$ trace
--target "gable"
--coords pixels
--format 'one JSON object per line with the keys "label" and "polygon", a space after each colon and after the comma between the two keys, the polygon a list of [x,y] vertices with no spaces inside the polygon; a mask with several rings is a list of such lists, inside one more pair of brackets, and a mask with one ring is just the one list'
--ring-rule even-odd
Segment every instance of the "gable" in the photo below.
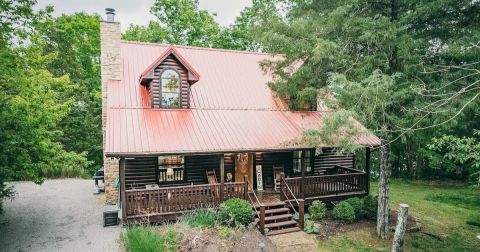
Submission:
{"label": "gable", "polygon": [[151,100],[151,108],[161,108],[161,94],[162,90],[161,83],[161,75],[164,71],[169,70],[173,70],[177,72],[180,76],[180,103],[178,107],[183,108],[189,108],[189,103],[190,85],[188,79],[188,71],[179,61],[174,55],[170,54],[157,66],[153,70],[153,78],[148,87],[149,92]]}
{"label": "gable", "polygon": [[186,70],[186,74],[187,80],[190,84],[192,84],[198,81],[200,77],[198,73],[188,62],[173,46],[169,46],[159,57],[144,70],[140,77],[140,83],[144,84],[150,81],[154,78],[154,70],[168,58],[174,58],[178,64],[182,66]]}

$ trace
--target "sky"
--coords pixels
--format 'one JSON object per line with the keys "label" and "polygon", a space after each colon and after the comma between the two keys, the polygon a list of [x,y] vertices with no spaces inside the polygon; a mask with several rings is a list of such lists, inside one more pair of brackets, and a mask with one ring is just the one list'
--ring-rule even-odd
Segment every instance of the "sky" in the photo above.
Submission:
{"label": "sky", "polygon": [[[63,14],[71,14],[75,12],[97,13],[105,18],[104,9],[108,7],[116,9],[116,13],[115,20],[120,22],[122,27],[122,31],[125,31],[131,23],[139,25],[144,25],[148,23],[148,21],[154,18],[149,12],[151,6],[154,0],[38,0],[37,8],[42,8],[48,5],[53,5],[55,10],[54,15],[57,16]],[[199,5],[200,9],[206,10],[211,13],[215,13],[218,14],[214,17],[219,24],[223,26],[227,26],[233,23],[241,11],[247,6],[251,6],[251,0],[199,0]]]}

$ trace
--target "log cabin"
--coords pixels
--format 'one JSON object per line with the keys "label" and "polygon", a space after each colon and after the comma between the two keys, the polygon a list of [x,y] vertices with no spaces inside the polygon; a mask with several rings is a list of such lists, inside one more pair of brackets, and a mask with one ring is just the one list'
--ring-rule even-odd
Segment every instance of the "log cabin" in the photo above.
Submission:
{"label": "log cabin", "polygon": [[292,220],[292,213],[297,212],[302,216],[306,205],[314,200],[335,201],[351,197],[368,195],[369,188],[370,148],[380,145],[380,139],[368,133],[358,137],[358,143],[366,148],[365,170],[357,170],[355,154],[348,153],[336,153],[334,146],[324,146],[320,154],[311,146],[302,145],[299,141],[305,129],[317,129],[321,127],[323,116],[330,111],[318,101],[317,107],[309,111],[290,111],[283,100],[277,97],[268,84],[274,77],[261,69],[260,62],[277,59],[281,56],[264,53],[125,41],[121,40],[120,24],[114,21],[111,10],[108,19],[100,23],[101,47],[102,111],[105,182],[107,203],[120,205],[122,220],[126,223],[146,218],[150,221],[161,221],[174,219],[183,213],[205,207],[213,207],[230,198],[237,197],[249,201],[257,216],[256,224],[260,225],[260,231],[270,230],[269,234],[299,231],[303,224]]}

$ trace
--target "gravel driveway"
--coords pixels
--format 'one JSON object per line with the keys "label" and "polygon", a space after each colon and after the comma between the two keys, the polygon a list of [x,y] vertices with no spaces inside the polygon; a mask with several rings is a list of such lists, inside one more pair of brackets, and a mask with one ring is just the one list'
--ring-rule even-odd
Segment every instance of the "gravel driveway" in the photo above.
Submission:
{"label": "gravel driveway", "polygon": [[15,182],[15,189],[18,194],[14,200],[5,202],[5,212],[3,216],[0,215],[0,251],[119,251],[119,240],[121,228],[119,226],[103,227],[101,208],[103,204],[104,194],[93,195],[93,181],[80,179],[59,179],[57,180],[48,180],[42,185],[37,185],[31,182]]}

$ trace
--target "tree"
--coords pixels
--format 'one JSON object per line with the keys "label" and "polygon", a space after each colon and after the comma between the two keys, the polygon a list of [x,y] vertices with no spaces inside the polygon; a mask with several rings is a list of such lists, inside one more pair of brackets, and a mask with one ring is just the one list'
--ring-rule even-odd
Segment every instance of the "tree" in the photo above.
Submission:
{"label": "tree", "polygon": [[152,6],[150,11],[158,20],[150,21],[147,26],[135,25],[131,25],[123,35],[122,38],[126,40],[159,43],[164,43],[205,47],[246,50],[258,50],[260,46],[255,42],[249,29],[258,21],[260,16],[269,13],[272,7],[271,0],[255,0],[252,7],[247,7],[236,20],[234,24],[228,27],[221,27],[214,19],[215,14],[211,14],[204,10],[200,10],[198,4],[198,0],[184,0],[180,1],[170,0],[156,0]]}
{"label": "tree", "polygon": [[[414,176],[417,168],[428,164],[421,152],[433,137],[448,132],[467,134],[466,128],[478,124],[478,115],[474,111],[478,101],[475,90],[478,83],[474,74],[478,72],[478,47],[479,29],[477,24],[480,18],[477,14],[480,7],[478,2],[449,0],[440,2],[420,1],[400,1],[394,0],[369,2],[349,1],[316,1],[286,0],[284,15],[279,14],[265,19],[253,29],[259,42],[264,50],[285,55],[285,60],[264,63],[265,67],[271,69],[277,77],[271,85],[278,95],[288,101],[290,107],[294,109],[310,109],[315,107],[318,93],[335,95],[331,105],[344,110],[326,115],[333,120],[344,120],[340,114],[352,116],[376,134],[392,143],[392,165],[396,174]],[[301,66],[293,73],[287,66],[297,65],[300,60]],[[341,132],[340,128],[335,129],[326,127],[322,130]],[[335,122],[330,125],[341,125]]]}
{"label": "tree", "polygon": [[99,22],[101,18],[97,15],[90,15],[83,13],[76,13],[71,15],[63,15],[56,18],[49,18],[36,24],[35,28],[42,42],[42,50],[44,54],[50,54],[54,55],[51,61],[46,65],[49,72],[58,77],[68,75],[74,87],[62,95],[62,99],[72,99],[72,105],[68,113],[59,124],[64,133],[60,139],[66,150],[78,153],[86,153],[89,160],[92,161],[87,174],[91,174],[102,165],[101,101],[100,74],[100,51]]}
{"label": "tree", "polygon": [[156,0],[149,11],[158,19],[155,21],[150,21],[147,27],[131,25],[122,38],[123,39],[152,42],[163,42],[172,44],[197,46],[206,47],[212,47],[218,39],[221,31],[220,27],[215,21],[211,14],[204,10],[200,10],[198,6],[198,0]]}
{"label": "tree", "polygon": [[[20,0],[18,1],[3,1],[0,6],[1,10],[0,17],[1,21],[0,32],[0,74],[0,212],[3,199],[15,196],[13,188],[6,185],[5,182],[16,179],[29,180],[40,183],[44,180],[43,174],[50,169],[62,169],[81,170],[89,164],[84,155],[65,150],[59,140],[63,133],[59,124],[68,112],[73,102],[69,99],[62,99],[63,93],[68,93],[72,88],[71,82],[67,76],[55,77],[45,68],[54,55],[48,54],[43,54],[41,42],[34,30],[33,24],[42,21],[53,10],[49,7],[45,10],[35,12],[32,8],[36,1]],[[27,39],[30,43],[22,43],[23,39]]]}
{"label": "tree", "polygon": [[455,178],[466,178],[470,177],[470,181],[473,186],[480,187],[480,132],[477,130],[473,130],[473,137],[460,137],[449,135],[445,135],[438,138],[433,138],[432,143],[427,146],[428,150],[430,150],[427,155],[429,161],[432,169],[438,170],[438,173],[445,173]]}

